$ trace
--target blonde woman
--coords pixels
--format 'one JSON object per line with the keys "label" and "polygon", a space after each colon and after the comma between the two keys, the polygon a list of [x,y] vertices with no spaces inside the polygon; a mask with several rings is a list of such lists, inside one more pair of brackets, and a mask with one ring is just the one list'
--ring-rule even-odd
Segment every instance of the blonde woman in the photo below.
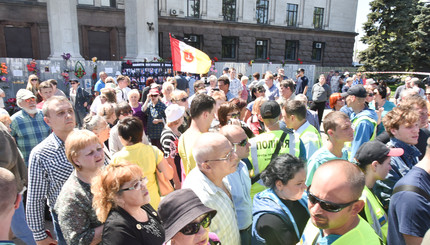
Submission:
{"label": "blonde woman", "polygon": [[174,90],[174,86],[173,84],[169,82],[164,82],[162,86],[162,90],[163,98],[160,100],[167,106],[168,106],[172,104],[172,93]]}
{"label": "blonde woman", "polygon": [[156,211],[150,206],[150,193],[147,187],[148,181],[140,167],[135,164],[124,162],[119,162],[105,167],[93,180],[91,190],[94,196],[93,203],[97,216],[100,222],[104,223],[102,239],[102,244],[107,245],[127,244],[128,245],[162,245],[165,239],[165,232],[160,219]]}
{"label": "blonde woman", "polygon": [[41,102],[43,100],[38,91],[39,91],[39,78],[37,77],[38,76],[33,74],[28,77],[28,81],[27,84],[26,89],[30,91],[35,95],[37,99],[37,103]]}
{"label": "blonde woman", "polygon": [[265,131],[264,127],[264,123],[262,122],[262,118],[260,113],[260,109],[262,104],[268,100],[264,97],[258,97],[255,101],[252,108],[251,117],[248,118],[247,122],[246,122],[248,126],[254,134],[255,135],[259,135],[259,134],[264,132]]}

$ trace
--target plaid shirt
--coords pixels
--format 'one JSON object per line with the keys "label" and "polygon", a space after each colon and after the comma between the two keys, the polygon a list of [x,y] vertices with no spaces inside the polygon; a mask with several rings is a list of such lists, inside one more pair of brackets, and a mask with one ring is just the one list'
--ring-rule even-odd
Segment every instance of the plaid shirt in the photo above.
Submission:
{"label": "plaid shirt", "polygon": [[73,171],[73,167],[66,157],[65,153],[64,142],[55,135],[54,132],[32,150],[29,159],[28,184],[27,205],[26,216],[27,214],[27,222],[33,233],[34,239],[37,241],[45,239],[47,236],[45,232],[44,221],[44,214],[45,200],[48,199],[48,206],[53,208],[63,185]]}
{"label": "plaid shirt", "polygon": [[146,113],[148,117],[147,122],[147,129],[148,135],[151,140],[156,139],[160,139],[161,137],[162,130],[164,129],[164,123],[153,124],[153,120],[156,119],[166,119],[165,110],[167,107],[163,102],[159,101],[158,102],[154,107],[153,103],[150,100]]}
{"label": "plaid shirt", "polygon": [[[213,219],[209,230],[217,234],[222,244],[235,245],[240,245],[240,235],[234,206],[232,201],[222,189],[217,186],[209,179],[196,167],[187,175],[182,188],[188,188],[192,189],[202,202],[208,207],[217,210],[217,214]],[[230,192],[231,189],[230,185],[225,177],[222,182]]]}
{"label": "plaid shirt", "polygon": [[22,110],[13,115],[11,118],[12,122],[10,126],[12,130],[11,135],[15,138],[17,145],[21,152],[23,156],[26,165],[28,166],[29,156],[32,149],[47,137],[48,137],[51,132],[50,128],[45,122],[43,118],[44,117],[42,112],[40,109],[35,115],[33,119],[28,113]]}

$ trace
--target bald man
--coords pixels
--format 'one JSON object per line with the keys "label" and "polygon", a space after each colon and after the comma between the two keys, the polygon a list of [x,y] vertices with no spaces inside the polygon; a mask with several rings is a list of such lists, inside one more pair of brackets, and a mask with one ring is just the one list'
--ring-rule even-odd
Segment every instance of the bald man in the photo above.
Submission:
{"label": "bald man", "polygon": [[11,223],[13,215],[15,211],[18,207],[22,196],[18,194],[17,187],[17,183],[13,174],[8,170],[4,168],[0,167],[0,190],[1,188],[0,197],[0,244],[15,244],[11,241],[7,241],[9,233]]}
{"label": "bald man", "polygon": [[223,178],[236,171],[238,163],[238,157],[233,146],[226,137],[218,133],[203,133],[196,139],[193,150],[193,155],[197,165],[188,175],[184,182],[183,187],[192,189],[204,204],[209,207],[215,209],[218,213],[213,219],[210,228],[211,231],[217,234],[222,244],[240,245],[240,238],[237,220],[232,199],[231,188],[229,182]]}
{"label": "bald man", "polygon": [[301,239],[301,244],[333,244],[364,244],[368,245],[373,244],[380,244],[380,239],[369,224],[360,217],[358,215],[364,206],[364,202],[359,199],[362,193],[365,183],[365,176],[357,166],[345,160],[332,160],[321,165],[316,171],[313,178],[312,184],[308,189],[308,206],[311,217],[306,227]]}

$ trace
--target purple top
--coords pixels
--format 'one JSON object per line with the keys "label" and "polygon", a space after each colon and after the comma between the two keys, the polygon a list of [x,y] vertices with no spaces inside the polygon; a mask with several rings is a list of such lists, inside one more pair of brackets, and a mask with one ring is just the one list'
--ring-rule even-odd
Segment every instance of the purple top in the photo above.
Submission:
{"label": "purple top", "polygon": [[138,107],[134,108],[131,105],[131,107],[133,111],[133,116],[137,117],[142,120],[142,123],[143,121],[146,125],[146,118],[144,113],[141,108],[142,108],[143,103],[141,102],[137,102],[139,103]]}

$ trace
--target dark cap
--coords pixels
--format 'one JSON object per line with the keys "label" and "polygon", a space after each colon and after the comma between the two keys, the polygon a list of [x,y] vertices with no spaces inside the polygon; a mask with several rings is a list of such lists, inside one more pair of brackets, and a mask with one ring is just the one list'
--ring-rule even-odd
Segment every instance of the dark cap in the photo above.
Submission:
{"label": "dark cap", "polygon": [[260,113],[263,119],[271,119],[278,118],[281,112],[280,106],[279,105],[276,101],[271,100],[264,102],[261,106]]}
{"label": "dark cap", "polygon": [[401,148],[390,148],[381,142],[376,140],[368,142],[367,142],[360,146],[356,153],[355,158],[358,163],[358,166],[363,168],[367,165],[372,163],[373,161],[378,160],[384,157],[390,156],[395,157],[402,156],[404,152],[405,151]]}
{"label": "dark cap", "polygon": [[348,91],[341,94],[342,97],[345,97],[349,95],[353,95],[357,97],[364,98],[368,95],[367,94],[366,90],[363,85],[355,85],[348,89]]}
{"label": "dark cap", "polygon": [[223,70],[227,72],[229,71],[229,68],[228,67],[224,67]]}
{"label": "dark cap", "polygon": [[170,241],[172,237],[178,233],[181,229],[203,214],[209,214],[213,217],[216,215],[217,211],[208,207],[204,205],[195,193],[190,189],[180,189],[172,192],[162,199],[159,205],[158,211],[161,218],[163,222],[163,226],[165,230],[165,242]]}

